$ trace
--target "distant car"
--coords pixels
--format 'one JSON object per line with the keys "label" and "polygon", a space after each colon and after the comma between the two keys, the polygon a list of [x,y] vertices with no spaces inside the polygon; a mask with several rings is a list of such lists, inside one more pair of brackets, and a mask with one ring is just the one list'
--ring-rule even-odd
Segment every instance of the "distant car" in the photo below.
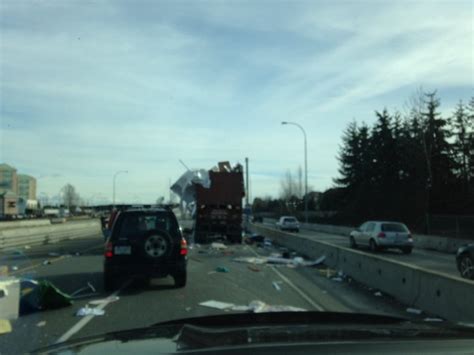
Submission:
{"label": "distant car", "polygon": [[474,279],[474,243],[468,244],[460,247],[457,251],[456,257],[457,267],[462,277],[469,279]]}
{"label": "distant car", "polygon": [[104,288],[110,291],[117,287],[117,280],[122,278],[138,278],[145,280],[164,277],[171,275],[174,279],[175,287],[185,287],[187,278],[187,244],[181,233],[176,217],[170,209],[158,209],[136,210],[135,209],[119,212],[116,218],[110,235],[107,239],[105,245],[103,279],[104,277]]}
{"label": "distant car", "polygon": [[277,228],[281,230],[282,231],[288,231],[299,232],[299,230],[300,226],[298,221],[295,217],[289,216],[282,216],[276,224]]}
{"label": "distant car", "polygon": [[352,231],[350,235],[350,248],[356,248],[361,245],[369,247],[371,251],[375,252],[383,249],[394,248],[400,249],[405,254],[411,254],[413,247],[413,238],[408,228],[403,223],[386,221],[369,221],[364,223],[356,230]]}

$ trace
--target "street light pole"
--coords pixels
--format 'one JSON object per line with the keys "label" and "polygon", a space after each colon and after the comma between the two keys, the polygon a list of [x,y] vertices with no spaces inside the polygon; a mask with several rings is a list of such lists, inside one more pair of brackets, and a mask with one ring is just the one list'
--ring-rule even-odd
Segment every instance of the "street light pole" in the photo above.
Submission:
{"label": "street light pole", "polygon": [[304,158],[305,180],[305,194],[304,198],[305,206],[305,222],[308,223],[308,178],[307,157],[307,138],[306,133],[303,127],[297,123],[293,122],[288,122],[284,121],[280,123],[283,125],[292,125],[296,126],[302,131],[304,138]]}
{"label": "street light pole", "polygon": [[113,177],[113,207],[115,207],[116,188],[116,180],[117,176],[121,173],[127,173],[129,172],[125,170],[121,170],[116,172]]}

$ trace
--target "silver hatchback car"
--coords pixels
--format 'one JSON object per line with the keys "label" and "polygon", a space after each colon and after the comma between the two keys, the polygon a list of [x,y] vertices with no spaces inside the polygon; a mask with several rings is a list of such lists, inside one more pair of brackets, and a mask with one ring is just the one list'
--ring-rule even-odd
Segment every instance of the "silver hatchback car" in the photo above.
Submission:
{"label": "silver hatchback car", "polygon": [[411,254],[413,247],[413,238],[408,228],[403,223],[384,221],[368,221],[361,225],[358,229],[351,232],[350,237],[350,244],[351,248],[356,248],[361,245],[367,246],[374,252],[382,249],[391,248],[395,248],[399,249],[406,254]]}

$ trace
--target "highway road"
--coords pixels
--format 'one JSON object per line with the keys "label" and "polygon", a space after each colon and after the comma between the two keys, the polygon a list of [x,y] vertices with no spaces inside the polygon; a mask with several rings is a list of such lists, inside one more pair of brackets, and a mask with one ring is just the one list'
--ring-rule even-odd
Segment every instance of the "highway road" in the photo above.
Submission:
{"label": "highway road", "polygon": [[[0,264],[8,265],[14,276],[50,280],[60,289],[70,294],[91,282],[96,292],[76,300],[72,306],[56,310],[44,311],[22,316],[12,322],[12,332],[0,336],[0,354],[24,353],[56,342],[114,331],[147,326],[159,322],[175,319],[219,314],[225,311],[202,306],[198,303],[213,300],[247,306],[252,301],[257,300],[273,305],[285,305],[311,310],[390,314],[410,318],[422,318],[434,315],[414,315],[406,311],[406,306],[387,296],[376,296],[377,292],[349,279],[333,279],[333,270],[311,267],[289,268],[285,266],[259,265],[255,268],[249,264],[233,261],[237,257],[249,257],[259,255],[268,255],[279,251],[275,248],[261,248],[245,245],[230,245],[223,251],[213,250],[209,245],[195,246],[189,253],[187,287],[180,289],[174,288],[172,278],[153,280],[149,286],[124,280],[122,288],[114,293],[119,299],[104,305],[105,316],[79,317],[75,315],[78,310],[94,300],[102,299],[113,294],[104,292],[102,285],[103,240],[99,234],[85,238],[1,253]],[[228,268],[229,272],[223,273],[214,271],[219,266]]]}
{"label": "highway road", "polygon": [[[456,255],[439,252],[438,251],[414,248],[412,254],[408,255],[402,254],[401,251],[394,249],[390,249],[377,252],[378,255],[388,259],[394,260],[414,265],[434,271],[456,276],[459,276],[459,271],[457,270],[455,256]],[[348,237],[302,229],[300,229],[300,232],[296,234],[314,240],[326,242],[338,246],[349,247],[349,242]],[[360,246],[359,250],[370,253],[367,247]],[[269,228],[275,228],[274,224],[266,223],[264,225]]]}

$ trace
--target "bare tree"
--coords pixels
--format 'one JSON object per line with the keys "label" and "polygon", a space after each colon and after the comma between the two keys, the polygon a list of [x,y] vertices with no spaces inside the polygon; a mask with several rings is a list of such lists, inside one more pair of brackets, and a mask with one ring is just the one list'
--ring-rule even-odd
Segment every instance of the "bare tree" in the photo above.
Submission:
{"label": "bare tree", "polygon": [[80,199],[79,195],[76,191],[74,186],[68,183],[62,188],[63,200],[64,205],[68,207],[68,209],[75,208],[78,204]]}
{"label": "bare tree", "polygon": [[303,185],[303,171],[301,166],[299,166],[297,170],[297,176],[298,180],[297,191],[296,196],[301,199],[301,197],[302,199],[304,194]]}
{"label": "bare tree", "polygon": [[301,199],[303,196],[303,175],[301,167],[299,167],[296,173],[296,179],[293,175],[290,170],[287,170],[285,174],[280,183],[281,188],[280,192],[280,196],[283,200],[287,201],[294,197]]}

